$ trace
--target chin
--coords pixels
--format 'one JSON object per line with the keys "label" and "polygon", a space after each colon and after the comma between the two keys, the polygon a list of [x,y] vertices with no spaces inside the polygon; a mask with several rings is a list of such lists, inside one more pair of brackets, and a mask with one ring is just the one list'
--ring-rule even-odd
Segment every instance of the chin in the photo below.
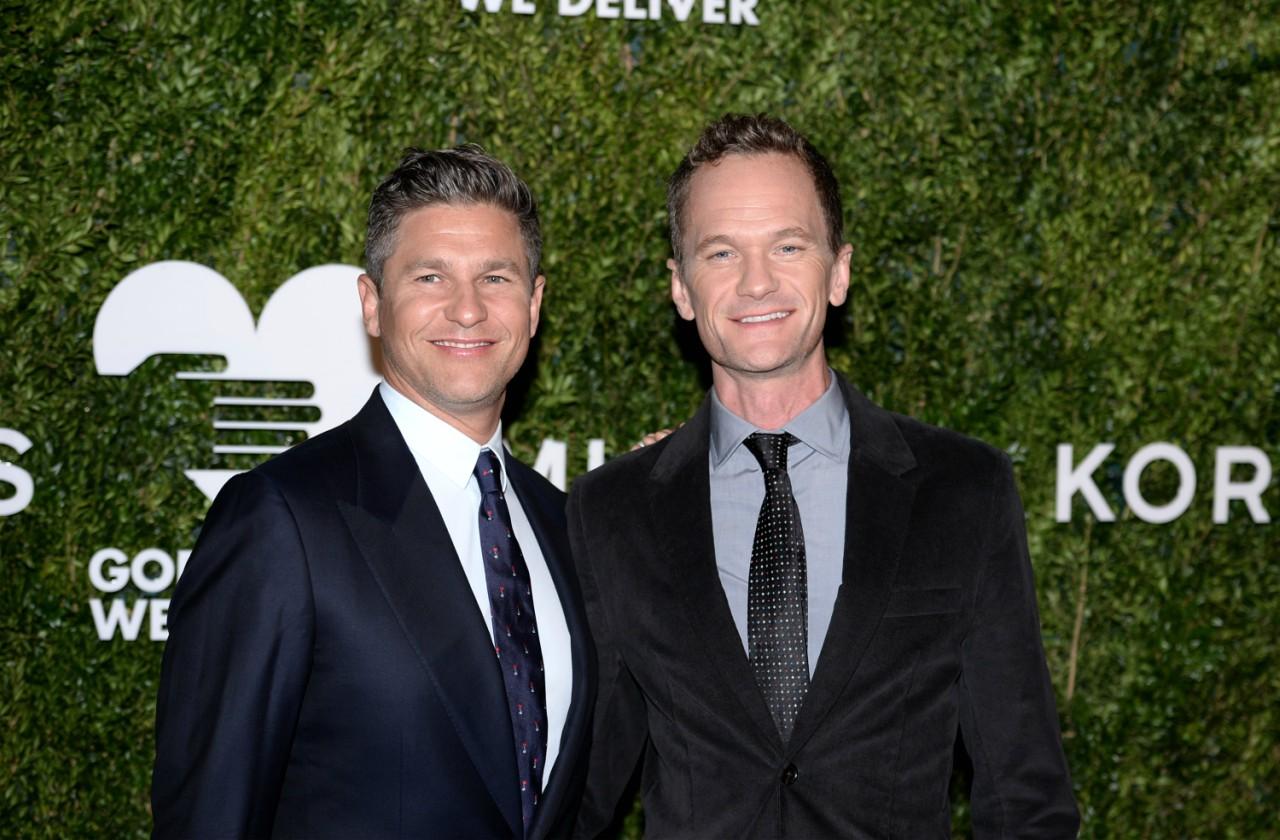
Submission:
{"label": "chin", "polygon": [[458,409],[480,409],[493,405],[497,400],[499,395],[492,393],[488,388],[462,391],[456,390],[441,395],[447,404]]}
{"label": "chin", "polygon": [[796,367],[797,357],[786,355],[771,354],[751,356],[742,359],[736,367],[744,372],[763,375],[785,372]]}

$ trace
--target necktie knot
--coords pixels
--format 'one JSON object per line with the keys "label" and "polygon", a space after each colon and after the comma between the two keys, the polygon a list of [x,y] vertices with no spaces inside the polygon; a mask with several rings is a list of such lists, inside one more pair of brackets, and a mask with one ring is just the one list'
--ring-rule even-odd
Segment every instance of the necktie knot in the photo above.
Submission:
{"label": "necktie knot", "polygon": [[501,464],[497,456],[492,450],[486,448],[481,450],[473,474],[477,480],[481,492],[485,495],[501,493]]}
{"label": "necktie knot", "polygon": [[745,444],[755,457],[765,472],[787,471],[787,453],[790,446],[799,440],[787,432],[774,433],[754,432],[745,439]]}

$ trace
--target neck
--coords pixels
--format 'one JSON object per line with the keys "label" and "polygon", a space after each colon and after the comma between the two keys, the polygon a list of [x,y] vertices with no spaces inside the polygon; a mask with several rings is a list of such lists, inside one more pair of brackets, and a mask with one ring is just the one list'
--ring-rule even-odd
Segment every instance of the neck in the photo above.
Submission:
{"label": "neck", "polygon": [[488,443],[497,429],[505,399],[505,391],[493,404],[462,409],[438,405],[424,398],[411,388],[405,388],[390,377],[386,377],[387,384],[416,405],[458,430],[477,443],[484,445]]}
{"label": "neck", "polygon": [[820,398],[828,387],[830,374],[823,353],[815,353],[812,357],[818,364],[807,364],[804,369],[782,375],[752,374],[729,370],[713,364],[713,386],[720,401],[727,409],[762,430],[779,430]]}
{"label": "neck", "polygon": [[483,445],[488,444],[497,428],[500,417],[501,405],[496,410],[481,417],[469,415],[464,416],[442,412],[439,408],[430,406],[422,406],[466,435],[475,442]]}

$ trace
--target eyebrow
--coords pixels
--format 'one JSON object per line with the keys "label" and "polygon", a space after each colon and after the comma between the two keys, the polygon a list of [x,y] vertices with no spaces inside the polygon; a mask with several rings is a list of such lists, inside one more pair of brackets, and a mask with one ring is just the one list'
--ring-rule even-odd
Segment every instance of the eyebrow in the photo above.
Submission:
{"label": "eyebrow", "polygon": [[794,226],[775,231],[773,235],[773,239],[793,238],[799,238],[808,241],[816,241],[815,237],[810,234],[808,230],[800,226]]}
{"label": "eyebrow", "polygon": [[[410,263],[405,270],[411,272],[422,270],[431,270],[447,272],[453,268],[452,262],[442,258],[420,258]],[[480,267],[480,273],[504,270],[511,271],[520,271],[520,265],[516,261],[506,258],[495,258],[485,261]]]}
{"label": "eyebrow", "polygon": [[405,267],[406,272],[411,272],[426,269],[432,270],[447,271],[451,268],[451,263],[447,260],[436,258],[418,258]]}
{"label": "eyebrow", "polygon": [[695,250],[700,252],[710,245],[719,244],[732,244],[731,236],[723,235],[706,236],[697,243]]}
{"label": "eyebrow", "polygon": [[[817,241],[804,227],[798,226],[787,227],[772,232],[770,238],[774,240],[790,238],[799,238],[811,243]],[[718,234],[705,237],[698,242],[695,251],[701,251],[709,246],[723,244],[728,245],[733,244],[733,238],[726,234]]]}
{"label": "eyebrow", "polygon": [[519,264],[515,261],[507,258],[497,258],[486,261],[481,267],[481,271],[484,272],[504,270],[518,272],[520,268]]}

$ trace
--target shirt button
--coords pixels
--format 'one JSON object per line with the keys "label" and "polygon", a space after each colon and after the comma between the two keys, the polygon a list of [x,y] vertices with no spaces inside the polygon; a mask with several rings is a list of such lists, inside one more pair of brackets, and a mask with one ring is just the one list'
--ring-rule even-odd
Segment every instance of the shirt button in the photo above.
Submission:
{"label": "shirt button", "polygon": [[790,786],[794,784],[798,777],[799,773],[798,768],[793,764],[790,764],[783,770],[780,778],[781,782],[785,786]]}

